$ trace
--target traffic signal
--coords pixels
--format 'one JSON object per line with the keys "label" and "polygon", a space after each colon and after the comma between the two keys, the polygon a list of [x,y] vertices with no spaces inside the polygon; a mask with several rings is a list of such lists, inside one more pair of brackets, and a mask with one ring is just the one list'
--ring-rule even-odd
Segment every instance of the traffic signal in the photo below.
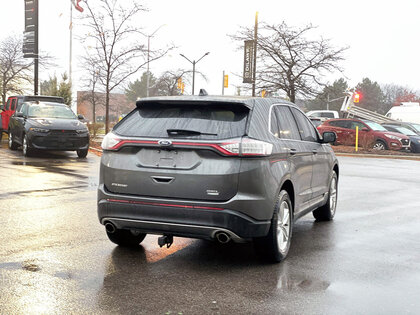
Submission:
{"label": "traffic signal", "polygon": [[180,89],[182,88],[182,83],[183,85],[182,80],[182,78],[178,78],[177,83],[177,88]]}
{"label": "traffic signal", "polygon": [[356,92],[355,92],[353,96],[353,102],[355,103],[359,103],[361,97],[360,93]]}
{"label": "traffic signal", "polygon": [[224,88],[228,88],[228,75],[224,75]]}
{"label": "traffic signal", "polygon": [[264,98],[265,98],[266,92],[265,88],[264,90],[261,91],[261,97]]}
{"label": "traffic signal", "polygon": [[181,94],[185,94],[184,93],[185,84],[183,83],[181,83]]}

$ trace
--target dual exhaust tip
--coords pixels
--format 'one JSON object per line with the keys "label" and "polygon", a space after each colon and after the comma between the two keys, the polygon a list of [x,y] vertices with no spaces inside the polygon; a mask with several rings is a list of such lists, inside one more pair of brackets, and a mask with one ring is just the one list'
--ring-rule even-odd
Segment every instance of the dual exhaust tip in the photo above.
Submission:
{"label": "dual exhaust tip", "polygon": [[[222,244],[226,244],[227,243],[231,240],[231,236],[227,233],[222,231],[218,231],[220,232],[216,232],[215,237],[218,242]],[[116,229],[115,225],[113,223],[109,222],[108,222],[105,224],[105,228],[107,232],[111,234],[115,233]]]}

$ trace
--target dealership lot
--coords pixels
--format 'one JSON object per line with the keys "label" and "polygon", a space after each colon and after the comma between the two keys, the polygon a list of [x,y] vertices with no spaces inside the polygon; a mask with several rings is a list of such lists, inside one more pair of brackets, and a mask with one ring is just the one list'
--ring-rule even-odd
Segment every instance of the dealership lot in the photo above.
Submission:
{"label": "dealership lot", "polygon": [[9,151],[5,141],[0,146],[0,221],[2,225],[2,242],[0,246],[0,311],[6,313],[60,313],[79,312],[179,314],[274,313],[354,314],[417,313],[420,306],[420,210],[420,161],[347,157],[339,157],[340,165],[339,195],[337,213],[333,222],[317,223],[308,215],[296,223],[289,255],[282,264],[267,264],[258,259],[251,244],[229,244],[225,246],[204,241],[177,238],[169,249],[158,247],[156,236],[147,236],[140,250],[120,249],[110,243],[97,219],[96,206],[99,158],[91,153],[86,160],[77,159],[73,153],[40,153],[30,158],[24,158],[19,151]]}

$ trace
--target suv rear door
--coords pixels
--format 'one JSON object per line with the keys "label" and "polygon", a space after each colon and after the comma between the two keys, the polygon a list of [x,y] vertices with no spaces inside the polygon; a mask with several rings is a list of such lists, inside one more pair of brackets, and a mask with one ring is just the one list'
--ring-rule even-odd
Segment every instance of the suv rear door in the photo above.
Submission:
{"label": "suv rear door", "polygon": [[207,104],[186,104],[173,101],[162,104],[158,103],[145,103],[133,111],[116,125],[113,131],[116,135],[138,142],[132,146],[125,146],[115,152],[105,152],[103,157],[108,170],[104,173],[104,184],[109,191],[116,193],[137,195],[142,196],[221,201],[229,200],[237,193],[238,177],[241,162],[239,157],[231,156],[224,156],[211,148],[217,143],[228,143],[230,139],[244,137],[249,109],[242,104],[221,103]]}
{"label": "suv rear door", "polygon": [[292,107],[291,109],[297,123],[302,140],[302,144],[305,148],[305,152],[309,152],[312,156],[312,165],[311,163],[312,174],[310,187],[312,192],[311,199],[314,199],[322,196],[328,191],[329,181],[331,171],[330,152],[318,140],[318,135],[314,127],[310,122],[306,115],[297,109]]}
{"label": "suv rear door", "polygon": [[280,138],[290,154],[289,159],[292,165],[291,176],[295,187],[296,205],[301,205],[311,200],[312,194],[311,184],[312,178],[312,174],[313,154],[309,147],[302,142],[298,126],[289,106],[285,105],[274,105],[271,112],[270,130],[273,135]]}

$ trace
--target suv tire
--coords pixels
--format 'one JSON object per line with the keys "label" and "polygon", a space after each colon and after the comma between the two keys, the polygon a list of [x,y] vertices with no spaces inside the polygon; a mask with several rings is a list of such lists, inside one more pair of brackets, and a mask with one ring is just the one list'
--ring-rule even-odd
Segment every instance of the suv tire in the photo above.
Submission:
{"label": "suv tire", "polygon": [[88,153],[88,149],[80,149],[82,150],[78,150],[76,151],[79,158],[86,158],[86,157]]}
{"label": "suv tire", "polygon": [[334,217],[336,210],[337,202],[338,188],[338,184],[337,175],[335,171],[333,171],[329,186],[328,199],[326,204],[313,211],[313,215],[317,222],[318,221],[331,221]]}
{"label": "suv tire", "polygon": [[125,247],[137,247],[143,241],[146,236],[146,234],[145,233],[133,234],[130,230],[120,229],[116,229],[115,232],[111,233],[107,231],[107,235],[110,241],[120,246]]}
{"label": "suv tire", "polygon": [[18,144],[17,143],[13,141],[13,137],[11,132],[9,129],[8,140],[8,146],[10,150],[16,150],[18,148]]}
{"label": "suv tire", "polygon": [[279,262],[285,259],[290,248],[293,225],[293,209],[291,201],[287,191],[283,190],[280,193],[274,209],[273,217],[271,223],[270,229],[267,236],[253,239],[256,251],[264,257],[273,262]]}
{"label": "suv tire", "polygon": [[22,145],[22,152],[25,157],[30,157],[32,155],[33,151],[33,149],[29,148],[29,145],[26,133],[23,138]]}

